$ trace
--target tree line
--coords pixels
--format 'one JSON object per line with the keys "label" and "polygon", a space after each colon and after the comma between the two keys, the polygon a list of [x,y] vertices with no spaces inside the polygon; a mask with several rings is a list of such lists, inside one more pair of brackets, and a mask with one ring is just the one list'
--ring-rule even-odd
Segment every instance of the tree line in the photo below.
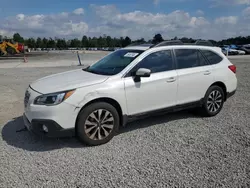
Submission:
{"label": "tree line", "polygon": [[[84,35],[81,40],[77,38],[71,39],[72,40],[67,40],[63,38],[43,38],[37,37],[39,38],[24,38],[18,33],[13,34],[13,41],[23,43],[30,48],[55,48],[59,49],[78,48],[100,48],[104,47],[108,48],[119,47],[124,47],[129,45],[133,43],[151,43],[155,44],[160,42],[164,40],[161,34],[157,34],[151,39],[147,41],[143,38],[136,40],[132,41],[128,36],[124,37],[117,38],[105,35],[97,37],[89,37]],[[243,37],[239,36],[240,37],[231,38],[219,41],[209,40],[216,46],[233,44],[238,45],[250,44],[250,36]],[[183,38],[174,37],[174,38],[170,40],[180,40],[185,43],[193,43],[197,40],[202,40],[200,39],[196,39],[183,37]],[[1,41],[8,37],[0,36],[0,41]]]}

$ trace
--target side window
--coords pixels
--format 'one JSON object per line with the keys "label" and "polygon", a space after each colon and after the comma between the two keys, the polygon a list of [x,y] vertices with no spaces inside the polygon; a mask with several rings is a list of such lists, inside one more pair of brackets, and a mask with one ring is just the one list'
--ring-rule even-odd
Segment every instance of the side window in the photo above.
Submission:
{"label": "side window", "polygon": [[201,66],[202,64],[199,54],[199,51],[195,49],[175,49],[175,53],[177,62],[177,67],[178,69],[191,68]]}
{"label": "side window", "polygon": [[132,73],[140,68],[146,68],[151,70],[151,73],[155,73],[162,72],[166,71],[173,70],[173,60],[172,55],[170,50],[162,50],[164,51],[155,52],[150,54],[143,59],[131,70],[129,75],[127,76],[131,76],[131,72]]}
{"label": "side window", "polygon": [[211,51],[207,50],[201,50],[205,57],[209,60],[210,64],[216,64],[222,61],[224,59],[215,53]]}

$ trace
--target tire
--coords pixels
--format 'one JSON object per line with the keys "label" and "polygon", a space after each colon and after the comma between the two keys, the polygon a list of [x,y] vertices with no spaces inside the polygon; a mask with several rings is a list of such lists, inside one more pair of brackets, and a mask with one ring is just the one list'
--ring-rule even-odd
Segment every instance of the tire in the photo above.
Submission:
{"label": "tire", "polygon": [[77,122],[76,133],[80,141],[87,145],[94,146],[101,145],[106,143],[110,141],[116,134],[118,132],[120,119],[119,115],[115,107],[110,104],[103,102],[98,102],[89,105],[80,112],[79,117]]}
{"label": "tire", "polygon": [[211,86],[207,91],[205,95],[204,100],[201,111],[201,114],[206,117],[210,117],[215,116],[222,110],[225,99],[225,94],[222,88],[221,87],[214,85],[216,86]]}

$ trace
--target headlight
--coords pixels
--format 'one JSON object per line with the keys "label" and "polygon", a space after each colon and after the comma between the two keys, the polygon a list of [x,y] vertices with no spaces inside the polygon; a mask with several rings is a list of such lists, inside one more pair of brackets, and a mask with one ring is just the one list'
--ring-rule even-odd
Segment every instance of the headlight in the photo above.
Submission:
{"label": "headlight", "polygon": [[55,105],[59,104],[68,98],[73,94],[75,90],[69,90],[71,91],[67,91],[58,93],[47,94],[39,96],[34,100],[34,104],[39,105]]}

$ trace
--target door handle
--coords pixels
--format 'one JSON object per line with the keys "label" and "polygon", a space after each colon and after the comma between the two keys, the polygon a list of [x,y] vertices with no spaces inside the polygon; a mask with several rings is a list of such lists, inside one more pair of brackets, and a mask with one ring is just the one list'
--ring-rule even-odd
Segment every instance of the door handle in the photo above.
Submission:
{"label": "door handle", "polygon": [[211,73],[212,72],[208,70],[204,72],[204,75],[210,75]]}
{"label": "door handle", "polygon": [[167,81],[168,83],[176,81],[175,77],[170,77]]}

